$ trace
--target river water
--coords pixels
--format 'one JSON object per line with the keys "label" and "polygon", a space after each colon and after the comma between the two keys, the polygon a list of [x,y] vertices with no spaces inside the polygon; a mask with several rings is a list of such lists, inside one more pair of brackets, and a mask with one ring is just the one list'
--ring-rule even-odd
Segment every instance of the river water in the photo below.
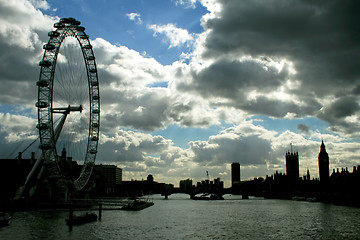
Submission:
{"label": "river water", "polygon": [[[28,212],[15,212],[9,225],[0,229],[0,239],[70,239],[83,240],[104,239],[108,240],[115,239],[289,239],[293,240],[298,239],[360,239],[360,208],[356,208],[313,202],[282,200],[275,200],[252,198],[248,200],[243,200],[238,196],[225,195],[225,201],[216,201],[190,200],[188,195],[180,194],[173,194],[166,200],[158,194],[150,196],[155,205],[140,211],[103,210],[102,215],[102,220],[79,226],[74,226],[71,232],[63,219],[69,216],[67,211]],[[79,215],[82,212],[74,212]]]}

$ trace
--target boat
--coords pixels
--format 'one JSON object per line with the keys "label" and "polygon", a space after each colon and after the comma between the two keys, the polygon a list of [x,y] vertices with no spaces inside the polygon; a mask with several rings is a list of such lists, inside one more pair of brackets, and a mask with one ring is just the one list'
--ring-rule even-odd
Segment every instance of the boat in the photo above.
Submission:
{"label": "boat", "polygon": [[155,204],[152,202],[136,199],[132,201],[131,201],[127,204],[122,207],[121,210],[130,210],[135,211],[144,209],[153,205]]}
{"label": "boat", "polygon": [[74,216],[71,218],[65,219],[67,225],[79,225],[95,221],[97,221],[97,214],[93,213],[86,213],[86,214],[78,216]]}
{"label": "boat", "polygon": [[302,201],[306,201],[306,198],[301,196],[295,196],[291,198],[293,199],[291,200]]}
{"label": "boat", "polygon": [[306,199],[308,202],[316,202],[316,198],[314,197],[312,198],[310,197]]}
{"label": "boat", "polygon": [[223,200],[225,199],[221,196],[214,194],[204,194],[200,196],[192,196],[191,199],[196,200]]}

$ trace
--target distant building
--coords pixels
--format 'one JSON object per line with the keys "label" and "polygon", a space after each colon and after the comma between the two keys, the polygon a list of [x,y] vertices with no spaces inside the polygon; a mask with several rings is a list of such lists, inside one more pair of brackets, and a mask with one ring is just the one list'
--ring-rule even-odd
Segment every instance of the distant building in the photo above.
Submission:
{"label": "distant building", "polygon": [[99,164],[101,165],[96,165],[95,164],[94,169],[102,175],[103,175],[105,182],[105,186],[104,186],[106,194],[107,193],[111,193],[115,192],[116,187],[122,182],[122,169],[114,165],[107,165]]}
{"label": "distant building", "polygon": [[13,197],[17,189],[24,184],[26,178],[29,173],[37,159],[35,158],[35,154],[33,151],[31,154],[31,158],[27,159],[23,158],[22,153],[19,153],[16,159],[0,159],[0,202],[7,200]]}
{"label": "distant building", "polygon": [[180,180],[179,187],[179,189],[183,192],[188,192],[192,190],[193,182],[191,179],[187,179],[185,180]]}
{"label": "distant building", "polygon": [[214,188],[219,189],[217,190],[221,190],[224,188],[224,184],[223,180],[222,182],[220,178],[216,178],[215,180],[214,178]]}
{"label": "distant building", "polygon": [[320,147],[320,151],[318,157],[319,175],[320,181],[323,182],[327,182],[329,178],[329,157],[327,152],[326,151],[325,146],[323,140]]}
{"label": "distant building", "polygon": [[231,172],[232,186],[234,186],[236,184],[240,183],[241,179],[240,170],[240,163],[232,163],[231,166]]}
{"label": "distant building", "polygon": [[200,192],[205,193],[217,192],[223,190],[224,186],[224,182],[219,178],[217,178],[212,181],[209,180],[211,179],[207,179],[200,181],[202,182],[197,182],[196,187],[196,191]]}
{"label": "distant building", "polygon": [[286,173],[288,180],[294,182],[298,181],[299,177],[299,159],[298,152],[292,152],[292,151],[286,153]]}
{"label": "distant building", "polygon": [[147,177],[147,182],[151,184],[155,182],[154,181],[153,175],[149,174]]}
{"label": "distant building", "polygon": [[307,169],[307,173],[306,178],[307,181],[310,181],[310,174],[309,169]]}

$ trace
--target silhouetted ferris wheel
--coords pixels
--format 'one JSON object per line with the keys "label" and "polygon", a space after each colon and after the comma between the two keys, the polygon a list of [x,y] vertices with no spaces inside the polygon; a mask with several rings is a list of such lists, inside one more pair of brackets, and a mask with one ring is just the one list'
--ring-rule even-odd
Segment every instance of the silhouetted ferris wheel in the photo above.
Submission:
{"label": "silhouetted ferris wheel", "polygon": [[43,46],[44,52],[42,60],[39,64],[41,68],[39,80],[37,81],[38,91],[38,100],[36,104],[38,111],[38,126],[42,155],[35,164],[26,181],[24,188],[31,180],[33,185],[30,191],[29,196],[36,190],[33,178],[40,179],[46,168],[52,178],[65,178],[61,165],[59,153],[64,148],[70,157],[70,163],[74,160],[83,164],[80,175],[75,179],[66,179],[74,189],[79,190],[83,188],[89,179],[95,162],[99,137],[100,115],[100,100],[98,76],[94,54],[88,36],[84,33],[85,28],[80,26],[80,22],[73,18],[63,18],[58,22],[54,24],[55,30],[48,33],[49,41]]}

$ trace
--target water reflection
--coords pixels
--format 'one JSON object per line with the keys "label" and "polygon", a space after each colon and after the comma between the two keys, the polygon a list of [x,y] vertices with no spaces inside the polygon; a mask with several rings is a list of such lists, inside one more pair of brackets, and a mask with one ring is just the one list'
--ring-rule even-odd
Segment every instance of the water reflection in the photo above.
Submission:
{"label": "water reflection", "polygon": [[255,199],[243,200],[237,196],[226,196],[224,201],[198,201],[190,200],[188,195],[178,194],[170,196],[169,200],[165,200],[159,195],[152,196],[155,205],[144,210],[135,212],[127,211],[104,211],[102,220],[84,225],[74,227],[70,233],[64,220],[68,215],[68,211],[48,212],[21,212],[15,213],[10,226],[0,229],[0,239],[157,239],[288,239],[354,239],[360,236],[360,218],[360,209],[333,205],[329,204],[279,200],[271,200]]}

